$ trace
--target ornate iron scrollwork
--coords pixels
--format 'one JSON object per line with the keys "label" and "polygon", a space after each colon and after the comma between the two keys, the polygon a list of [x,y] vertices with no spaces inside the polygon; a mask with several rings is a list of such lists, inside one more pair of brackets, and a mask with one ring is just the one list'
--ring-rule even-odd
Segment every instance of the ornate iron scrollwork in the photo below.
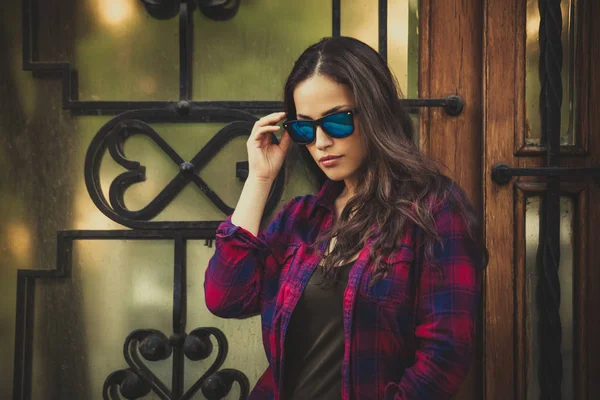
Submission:
{"label": "ornate iron scrollwork", "polygon": [[223,21],[231,19],[237,14],[240,4],[241,0],[197,0],[198,5],[202,14],[211,19],[218,21]]}
{"label": "ornate iron scrollwork", "polygon": [[157,19],[169,19],[175,17],[178,13],[180,9],[180,3],[187,3],[187,7],[193,7],[196,3],[202,14],[209,18],[218,21],[224,21],[233,18],[237,13],[241,0],[199,0],[193,1],[171,0],[141,0],[141,1],[149,15]]}
{"label": "ornate iron scrollwork", "polygon": [[233,369],[224,369],[217,372],[204,381],[201,388],[203,395],[209,400],[220,400],[228,394],[234,382],[238,382],[241,388],[240,399],[246,399],[249,394],[249,385],[247,377],[242,373]]}
{"label": "ornate iron scrollwork", "polygon": [[178,14],[179,10],[179,0],[141,0],[141,1],[149,15],[157,19],[168,19],[172,18]]}
{"label": "ornate iron scrollwork", "polygon": [[[113,372],[106,378],[103,390],[105,399],[134,398],[142,397],[153,391],[164,399],[189,399],[200,389],[210,399],[220,399],[219,394],[228,392],[233,382],[240,383],[240,398],[245,398],[249,390],[248,381],[242,372],[226,369],[218,371],[227,355],[228,345],[223,333],[216,328],[198,328],[186,334],[187,285],[186,280],[186,240],[211,240],[215,232],[210,230],[164,230],[151,230],[59,231],[57,239],[57,263],[55,269],[19,270],[17,284],[17,310],[13,399],[31,399],[34,328],[35,283],[38,279],[49,280],[62,280],[71,276],[73,247],[74,241],[107,240],[165,240],[174,242],[173,329],[173,334],[168,337],[160,331],[152,329],[135,330],[126,338],[122,353],[129,367]],[[214,362],[187,392],[187,397],[183,397],[184,357],[194,361],[204,360],[214,352],[210,336],[215,338],[220,349]],[[173,359],[173,383],[170,389],[156,378],[141,358],[148,361]]]}
{"label": "ornate iron scrollwork", "polygon": [[[212,227],[216,228],[218,221],[197,221],[149,222],[169,204],[186,185],[193,183],[226,215],[233,213],[233,207],[225,203],[206,183],[197,173],[211,158],[231,140],[237,137],[249,135],[256,117],[243,111],[220,109],[202,109],[191,106],[186,102],[180,102],[177,106],[156,110],[138,110],[125,113],[111,120],[101,128],[90,144],[86,158],[85,177],[88,193],[100,211],[113,220],[128,227],[144,229],[160,228],[179,229],[190,229]],[[145,135],[155,142],[181,170],[162,191],[145,207],[136,211],[129,210],[124,203],[124,193],[131,185],[145,181],[145,167],[138,162],[127,158],[123,149],[125,141],[135,135]],[[173,149],[148,123],[152,122],[229,122],[189,161],[184,160]],[[102,191],[99,172],[101,161],[107,150],[114,160],[128,171],[116,177],[109,187],[109,202]],[[282,169],[273,185],[266,208],[266,213],[272,211],[277,204],[283,190],[284,180],[284,169]],[[243,180],[245,176],[240,174],[240,165],[238,162],[237,177]]]}
{"label": "ornate iron scrollwork", "polygon": [[[105,381],[103,388],[103,399],[108,400],[116,400],[120,398],[118,393],[127,399],[134,399],[148,395],[152,391],[165,400],[184,400],[191,399],[194,394],[201,390],[205,397],[210,400],[220,400],[228,394],[234,382],[238,382],[240,386],[240,399],[246,399],[249,389],[249,384],[245,375],[236,369],[226,369],[219,371],[226,358],[228,350],[228,343],[226,337],[218,328],[209,328],[197,328],[188,334],[175,334],[168,338],[162,332],[150,329],[133,331],[125,340],[124,349],[124,355],[129,368],[116,371],[110,374]],[[211,335],[218,341],[218,352],[215,360],[203,375],[182,395],[173,393],[148,367],[141,358],[150,361],[168,360],[171,356],[174,347],[183,350],[183,354],[190,360],[194,361],[205,360],[212,354],[213,347]],[[183,374],[183,367],[181,363],[181,369],[176,373]]]}

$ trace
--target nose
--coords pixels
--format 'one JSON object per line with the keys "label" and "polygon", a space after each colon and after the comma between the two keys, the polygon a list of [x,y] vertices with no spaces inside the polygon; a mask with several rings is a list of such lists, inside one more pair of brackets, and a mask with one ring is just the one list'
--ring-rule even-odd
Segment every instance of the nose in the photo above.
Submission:
{"label": "nose", "polygon": [[316,136],[315,141],[315,145],[318,150],[323,150],[329,147],[333,144],[333,141],[331,137],[326,134],[323,130],[321,126],[317,126],[315,136]]}

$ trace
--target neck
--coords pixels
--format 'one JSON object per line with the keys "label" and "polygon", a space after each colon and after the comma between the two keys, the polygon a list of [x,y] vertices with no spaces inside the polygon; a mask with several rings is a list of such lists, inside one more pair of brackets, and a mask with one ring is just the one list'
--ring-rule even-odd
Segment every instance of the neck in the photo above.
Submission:
{"label": "neck", "polygon": [[342,198],[348,198],[353,196],[356,192],[356,185],[355,181],[350,179],[346,179],[345,181],[344,179],[345,186],[344,190],[342,192],[339,197]]}
{"label": "neck", "polygon": [[336,219],[339,218],[348,201],[355,193],[355,187],[352,183],[345,180],[345,186],[343,190],[337,198],[336,201]]}

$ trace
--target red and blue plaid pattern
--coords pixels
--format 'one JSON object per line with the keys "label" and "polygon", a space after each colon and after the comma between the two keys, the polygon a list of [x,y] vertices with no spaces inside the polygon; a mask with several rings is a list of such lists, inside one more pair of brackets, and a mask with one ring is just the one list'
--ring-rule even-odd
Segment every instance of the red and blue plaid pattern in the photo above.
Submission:
{"label": "red and blue plaid pattern", "polygon": [[[457,392],[471,363],[480,290],[482,256],[468,237],[463,219],[446,201],[436,207],[434,217],[442,243],[434,247],[435,268],[423,261],[421,241],[424,233],[413,224],[407,221],[399,250],[385,260],[392,266],[386,277],[373,286],[369,285],[371,263],[367,259],[372,240],[368,241],[351,270],[347,288],[344,295],[344,320],[345,352],[342,368],[342,399],[392,399],[397,400],[448,399]],[[216,251],[209,263],[204,282],[206,305],[211,312],[224,318],[240,318],[261,312],[263,341],[269,365],[250,395],[250,399],[280,399],[285,363],[283,350],[285,334],[290,318],[303,290],[320,259],[309,247],[320,230],[333,224],[334,200],[343,188],[343,182],[327,181],[318,194],[298,197],[290,201],[265,230],[256,237],[246,230],[231,223],[230,217],[218,227],[215,243]]]}

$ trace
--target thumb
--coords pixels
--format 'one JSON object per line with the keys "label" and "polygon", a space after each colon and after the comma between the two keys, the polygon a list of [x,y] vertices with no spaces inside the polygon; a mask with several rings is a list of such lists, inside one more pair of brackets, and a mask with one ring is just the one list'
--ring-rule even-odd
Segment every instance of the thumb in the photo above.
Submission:
{"label": "thumb", "polygon": [[281,137],[279,145],[284,154],[287,153],[291,143],[291,137],[288,132],[284,130]]}

